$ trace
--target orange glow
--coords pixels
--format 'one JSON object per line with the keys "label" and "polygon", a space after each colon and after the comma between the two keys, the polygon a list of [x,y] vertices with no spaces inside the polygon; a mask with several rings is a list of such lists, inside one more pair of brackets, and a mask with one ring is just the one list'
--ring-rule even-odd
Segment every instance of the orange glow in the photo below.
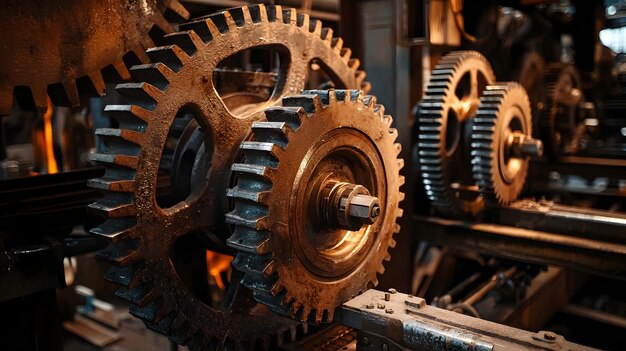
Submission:
{"label": "orange glow", "polygon": [[206,252],[206,261],[208,274],[215,279],[217,285],[220,289],[224,289],[225,285],[220,274],[227,271],[230,269],[230,265],[233,258],[232,256],[222,254],[208,250]]}
{"label": "orange glow", "polygon": [[44,144],[45,151],[44,156],[48,174],[58,173],[58,168],[54,153],[53,144],[52,116],[53,112],[53,107],[50,99],[48,96],[47,101],[47,107],[46,111],[43,116],[44,120]]}

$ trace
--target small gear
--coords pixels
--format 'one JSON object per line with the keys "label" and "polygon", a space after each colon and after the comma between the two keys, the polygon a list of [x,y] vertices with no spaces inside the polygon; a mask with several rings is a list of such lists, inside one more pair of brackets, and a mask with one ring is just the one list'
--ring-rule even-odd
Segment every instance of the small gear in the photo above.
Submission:
{"label": "small gear", "polygon": [[433,71],[423,98],[418,107],[418,143],[417,147],[419,167],[426,193],[432,204],[440,213],[452,217],[463,217],[479,213],[484,205],[483,200],[478,192],[471,174],[467,169],[472,169],[469,149],[471,126],[484,87],[495,82],[494,73],[487,59],[476,51],[461,51],[450,53],[443,57]]}
{"label": "small gear", "polygon": [[553,158],[565,153],[570,153],[575,151],[579,145],[574,142],[581,128],[584,128],[581,111],[579,107],[584,98],[580,77],[575,67],[569,64],[553,63],[547,66],[545,78],[543,105],[540,114],[539,125],[541,138],[545,145],[547,154]]}
{"label": "small gear", "polygon": [[88,0],[74,1],[56,0],[43,2],[36,0],[5,1],[0,16],[0,45],[3,51],[0,69],[0,115],[7,114],[12,107],[14,93],[19,106],[24,109],[38,109],[45,112],[48,94],[56,106],[77,106],[80,102],[80,93],[103,96],[105,92],[103,71],[111,66],[124,81],[130,79],[129,62],[136,61],[149,62],[145,50],[155,45],[153,40],[160,40],[163,34],[172,33],[174,29],[165,16],[186,20],[190,15],[178,0],[147,0],[141,2],[141,6],[133,1],[117,0]]}
{"label": "small gear", "polygon": [[540,157],[543,151],[541,141],[532,138],[532,119],[530,103],[526,91],[519,83],[505,82],[487,86],[481,99],[472,129],[471,152],[474,178],[484,199],[494,204],[507,205],[518,198],[524,186],[527,174],[529,157]]}
{"label": "small gear", "polygon": [[283,106],[265,110],[267,120],[253,124],[251,138],[240,145],[244,161],[232,165],[237,177],[235,186],[227,192],[234,201],[234,210],[227,215],[227,221],[235,226],[234,234],[228,239],[228,244],[239,251],[232,265],[245,273],[243,284],[253,290],[255,298],[275,311],[309,323],[330,322],[333,318],[334,309],[377,282],[377,275],[384,272],[383,262],[390,259],[388,249],[396,245],[392,237],[400,229],[395,220],[403,214],[398,205],[405,195],[399,189],[405,179],[398,174],[404,163],[398,158],[401,148],[396,142],[397,131],[391,128],[392,119],[372,96],[365,96],[359,90],[305,90],[302,95],[283,98]]}
{"label": "small gear", "polygon": [[[105,140],[105,149],[91,158],[107,166],[104,177],[90,181],[91,186],[105,190],[103,198],[89,207],[107,217],[107,222],[93,229],[92,233],[110,238],[113,243],[101,256],[117,265],[107,277],[121,286],[117,294],[131,302],[131,313],[145,322],[147,326],[169,336],[176,342],[189,343],[192,349],[220,348],[237,349],[274,336],[280,337],[281,329],[291,329],[294,322],[278,315],[262,312],[265,306],[234,303],[226,306],[212,306],[190,291],[174,266],[172,254],[180,241],[192,235],[208,242],[212,250],[225,249],[229,233],[224,223],[224,210],[229,205],[225,194],[230,182],[230,169],[240,144],[247,135],[253,122],[263,117],[263,110],[280,102],[283,96],[301,91],[306,84],[308,64],[313,61],[323,66],[338,86],[367,89],[364,72],[358,70],[359,61],[350,58],[350,50],[342,47],[342,39],[332,37],[332,30],[320,27],[322,23],[278,6],[257,5],[230,9],[181,25],[182,31],[164,36],[169,45],[148,50],[153,63],[135,66],[130,71],[139,83],[119,84],[116,90],[133,102],[128,105],[108,105],[105,110],[119,122],[119,129],[99,129],[96,133]],[[252,105],[234,114],[213,84],[219,63],[243,50],[268,46],[276,49],[281,55],[276,87],[268,101]],[[177,198],[162,202],[159,192],[162,179],[159,170],[162,166],[187,175],[176,174],[176,178],[189,178],[190,189],[178,189],[178,179],[171,191]],[[174,162],[163,164],[164,154]],[[230,284],[236,292],[237,278]],[[183,253],[176,258],[186,259]]]}

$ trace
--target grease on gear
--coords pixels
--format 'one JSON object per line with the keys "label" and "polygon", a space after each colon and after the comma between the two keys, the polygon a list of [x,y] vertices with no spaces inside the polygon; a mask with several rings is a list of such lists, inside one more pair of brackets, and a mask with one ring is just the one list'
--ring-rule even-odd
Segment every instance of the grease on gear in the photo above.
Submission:
{"label": "grease on gear", "polygon": [[463,217],[476,215],[483,209],[484,204],[469,170],[471,166],[469,147],[471,126],[482,93],[485,86],[495,81],[493,70],[485,57],[474,51],[460,51],[450,53],[443,57],[432,72],[423,98],[418,107],[418,155],[419,167],[426,193],[432,204],[440,213],[452,217]]}
{"label": "grease on gear", "polygon": [[[337,86],[367,89],[364,72],[358,70],[359,61],[350,57],[350,50],[342,47],[342,39],[333,37],[332,30],[322,27],[320,22],[279,6],[258,5],[231,9],[181,25],[181,31],[164,37],[172,44],[147,50],[154,63],[132,67],[131,72],[140,83],[118,84],[117,91],[133,100],[133,104],[107,106],[106,111],[119,121],[120,129],[101,129],[96,132],[106,140],[104,153],[94,155],[93,159],[106,165],[105,177],[90,182],[92,186],[106,190],[103,199],[89,207],[109,218],[105,223],[93,229],[92,233],[110,238],[114,242],[102,255],[119,266],[108,275],[109,279],[123,286],[117,293],[131,302],[131,313],[144,320],[149,327],[168,335],[177,343],[190,343],[190,348],[227,347],[236,349],[294,325],[288,319],[256,312],[264,306],[247,307],[241,304],[221,308],[209,307],[185,287],[170,261],[170,251],[179,238],[193,232],[222,237],[223,245],[228,234],[223,222],[223,209],[228,205],[225,195],[230,179],[230,169],[240,143],[246,136],[253,122],[263,117],[262,110],[279,102],[284,95],[299,92],[304,88],[309,61],[315,60],[329,72]],[[234,116],[215,90],[213,75],[219,62],[235,53],[251,48],[268,45],[277,48],[282,54],[277,86],[269,100],[246,109],[245,113]],[[200,148],[192,169],[193,190],[185,199],[167,207],[160,206],[157,197],[159,167],[170,129],[177,116],[184,122],[186,113],[191,113],[204,132],[204,147]],[[179,128],[184,131],[197,129]]]}
{"label": "grease on gear", "polygon": [[234,199],[234,210],[227,215],[227,221],[236,227],[227,244],[239,251],[232,265],[246,274],[242,283],[253,290],[256,299],[278,312],[309,323],[330,322],[333,318],[334,309],[377,282],[377,275],[384,272],[383,261],[390,260],[388,249],[396,244],[391,236],[400,229],[395,220],[403,214],[398,205],[405,195],[399,189],[405,179],[398,174],[404,163],[398,158],[401,148],[396,142],[397,131],[391,127],[392,117],[384,115],[384,109],[374,98],[356,90],[304,91],[302,95],[283,98],[283,106],[265,110],[267,121],[252,124],[252,137],[241,145],[243,161],[232,166],[237,178],[236,184],[227,194]]}
{"label": "grease on gear", "polygon": [[480,103],[472,130],[472,138],[471,151],[474,177],[484,199],[494,204],[507,205],[518,198],[524,186],[527,174],[529,157],[540,157],[543,151],[541,141],[532,139],[532,116],[529,98],[524,88],[518,83],[506,82],[487,86]]}

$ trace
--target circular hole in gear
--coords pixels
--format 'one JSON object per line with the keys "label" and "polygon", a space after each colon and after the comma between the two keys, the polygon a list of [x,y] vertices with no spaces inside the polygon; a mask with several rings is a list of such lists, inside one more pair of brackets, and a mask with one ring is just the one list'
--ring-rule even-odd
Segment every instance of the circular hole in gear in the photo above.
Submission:
{"label": "circular hole in gear", "polygon": [[287,50],[282,45],[268,45],[264,46],[258,46],[240,51],[220,61],[213,73],[213,82],[215,89],[223,103],[232,115],[239,117],[244,116],[252,110],[257,110],[274,97],[280,96],[284,87],[286,74],[290,60]]}
{"label": "circular hole in gear", "polygon": [[156,201],[160,208],[166,209],[186,200],[195,194],[199,193],[205,188],[213,154],[213,136],[210,129],[201,127],[192,106],[187,106],[180,109],[170,127],[160,161],[157,182],[157,188]]}

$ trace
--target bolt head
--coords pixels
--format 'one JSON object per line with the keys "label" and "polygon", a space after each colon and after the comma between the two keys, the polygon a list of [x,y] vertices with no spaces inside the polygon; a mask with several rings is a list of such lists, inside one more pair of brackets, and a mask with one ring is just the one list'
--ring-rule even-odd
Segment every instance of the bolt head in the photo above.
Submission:
{"label": "bolt head", "polygon": [[349,208],[349,213],[352,218],[355,219],[364,224],[373,224],[380,215],[380,204],[379,200],[375,197],[369,195],[359,194],[354,196],[350,199]]}

